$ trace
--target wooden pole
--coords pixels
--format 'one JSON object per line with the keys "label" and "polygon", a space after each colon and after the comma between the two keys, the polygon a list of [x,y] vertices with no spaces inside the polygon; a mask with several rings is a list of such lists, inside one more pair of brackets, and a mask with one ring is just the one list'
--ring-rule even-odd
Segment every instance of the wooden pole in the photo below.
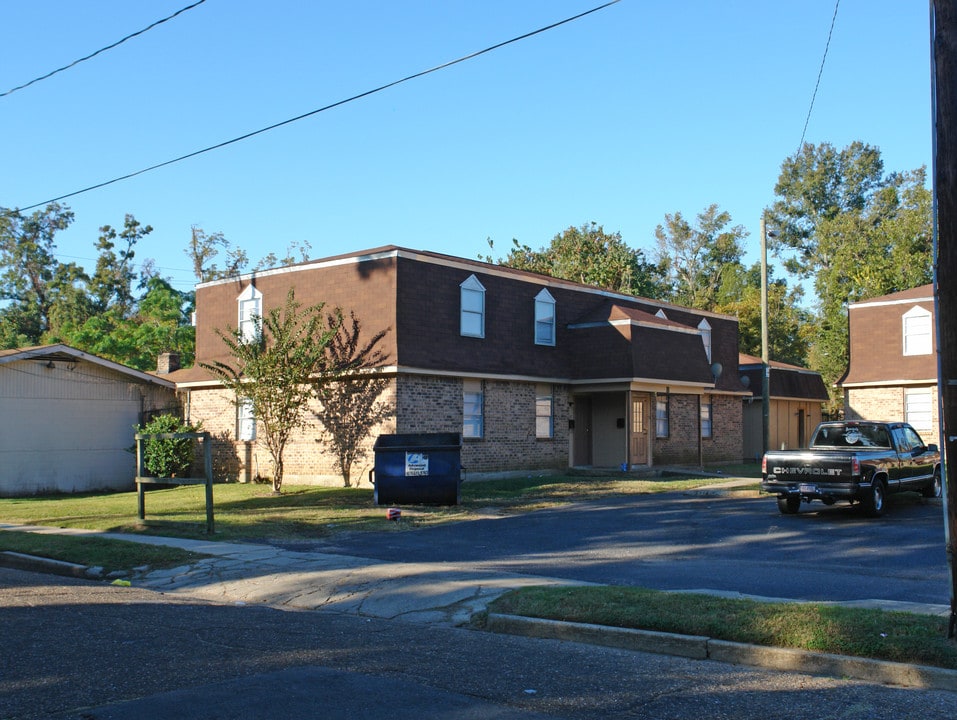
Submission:
{"label": "wooden pole", "polygon": [[768,310],[768,278],[767,255],[767,233],[765,215],[761,215],[760,226],[761,272],[761,296],[760,300],[761,320],[762,388],[762,454],[768,452],[770,439],[770,382]]}
{"label": "wooden pole", "polygon": [[934,133],[933,171],[934,181],[934,277],[938,364],[938,386],[941,436],[944,454],[944,497],[945,541],[951,583],[950,614],[948,637],[953,638],[957,629],[957,572],[955,568],[957,528],[957,477],[951,476],[948,467],[951,456],[957,458],[957,122],[957,11],[954,0],[931,0],[932,97]]}

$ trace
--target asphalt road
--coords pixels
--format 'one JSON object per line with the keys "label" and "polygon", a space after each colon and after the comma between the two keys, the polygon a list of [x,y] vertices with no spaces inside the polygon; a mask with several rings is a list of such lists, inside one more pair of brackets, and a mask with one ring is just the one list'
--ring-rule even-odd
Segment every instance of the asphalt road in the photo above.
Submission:
{"label": "asphalt road", "polygon": [[324,612],[292,612],[263,607],[207,604],[173,598],[145,590],[0,569],[0,718],[22,720],[44,719],[103,720],[115,718],[198,720],[270,718],[502,720],[525,718],[699,720],[788,718],[794,720],[841,718],[951,720],[957,696],[948,692],[892,688],[847,680],[821,678],[555,641],[496,635],[479,631],[364,618]]}
{"label": "asphalt road", "polygon": [[439,561],[475,563],[479,567],[608,584],[631,585],[667,590],[713,590],[776,598],[829,601],[880,600],[949,605],[950,591],[941,500],[925,500],[912,493],[890,497],[887,515],[880,519],[865,519],[857,506],[806,504],[798,515],[780,515],[773,497],[712,496],[693,493],[631,496],[578,503],[558,509],[488,518],[400,533],[387,526],[383,532],[336,536],[307,546],[311,549],[395,561]]}

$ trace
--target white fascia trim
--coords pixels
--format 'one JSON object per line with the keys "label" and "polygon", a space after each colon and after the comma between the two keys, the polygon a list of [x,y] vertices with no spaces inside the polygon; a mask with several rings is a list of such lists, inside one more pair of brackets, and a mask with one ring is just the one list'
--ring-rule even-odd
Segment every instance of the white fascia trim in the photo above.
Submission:
{"label": "white fascia trim", "polygon": [[920,297],[904,299],[881,301],[863,301],[848,305],[848,309],[852,310],[860,308],[878,307],[910,304],[915,305],[924,302],[934,302],[933,295],[925,297]]}
{"label": "white fascia trim", "polygon": [[171,381],[76,349],[66,345],[59,344],[31,349],[22,353],[17,353],[0,359],[0,364],[30,360],[56,353],[60,353],[69,357],[103,367],[124,375],[130,376],[146,383],[159,385],[171,389],[175,389],[175,384]]}
{"label": "white fascia trim", "polygon": [[399,251],[393,250],[375,253],[363,254],[327,260],[319,260],[302,264],[246,273],[240,275],[197,284],[194,288],[198,289],[237,282],[248,281],[253,279],[276,275],[289,274],[321,268],[325,268],[356,264],[367,261],[379,260],[397,256]]}
{"label": "white fascia trim", "polygon": [[896,380],[887,380],[852,383],[841,383],[837,387],[848,388],[870,388],[883,387],[906,386],[929,385],[937,386],[937,378],[927,378],[929,379],[906,380],[902,379]]}

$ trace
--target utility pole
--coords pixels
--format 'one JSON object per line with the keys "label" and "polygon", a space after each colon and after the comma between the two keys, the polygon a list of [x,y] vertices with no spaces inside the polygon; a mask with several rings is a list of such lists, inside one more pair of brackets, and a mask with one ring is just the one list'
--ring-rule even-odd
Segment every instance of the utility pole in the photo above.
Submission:
{"label": "utility pole", "polygon": [[937,337],[940,432],[944,454],[944,498],[945,540],[951,583],[949,638],[954,638],[957,627],[957,545],[957,472],[952,476],[948,467],[950,457],[957,457],[957,122],[957,9],[953,0],[931,0],[930,8],[932,60],[932,72],[934,211],[934,264],[935,316]]}
{"label": "utility pole", "polygon": [[767,255],[767,233],[765,216],[762,212],[760,223],[761,273],[761,343],[762,377],[762,452],[766,453],[769,449],[770,425],[770,380],[768,316],[768,278]]}

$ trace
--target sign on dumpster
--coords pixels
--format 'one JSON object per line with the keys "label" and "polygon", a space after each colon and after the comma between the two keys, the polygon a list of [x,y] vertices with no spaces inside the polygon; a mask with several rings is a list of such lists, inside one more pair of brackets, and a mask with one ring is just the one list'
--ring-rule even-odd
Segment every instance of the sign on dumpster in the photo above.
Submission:
{"label": "sign on dumpster", "polygon": [[429,457],[427,453],[413,452],[406,452],[405,457],[405,477],[420,476],[429,476]]}

